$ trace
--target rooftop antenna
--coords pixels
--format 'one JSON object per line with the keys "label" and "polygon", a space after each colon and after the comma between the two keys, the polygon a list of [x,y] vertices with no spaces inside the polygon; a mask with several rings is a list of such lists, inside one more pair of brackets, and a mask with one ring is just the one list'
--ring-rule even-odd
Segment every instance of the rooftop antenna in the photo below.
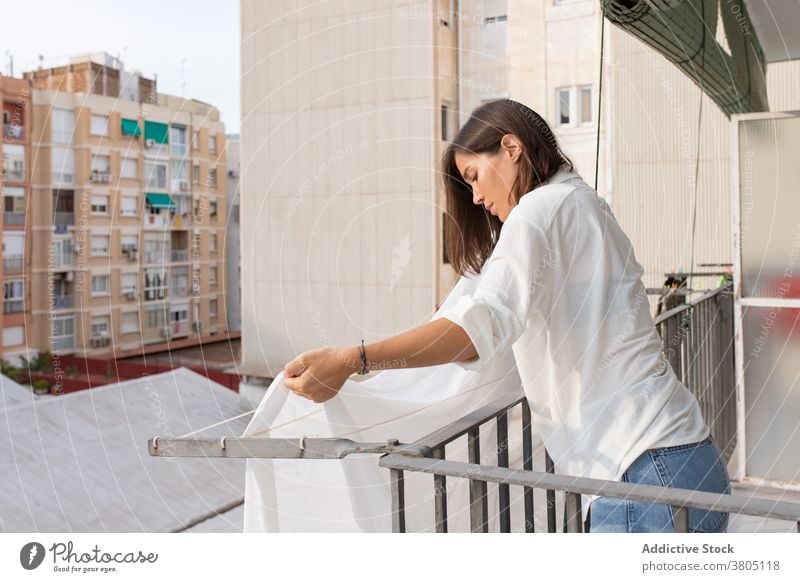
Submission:
{"label": "rooftop antenna", "polygon": [[5,52],[8,59],[9,75],[7,76],[12,77],[14,76],[13,61],[13,56],[8,48]]}
{"label": "rooftop antenna", "polygon": [[44,54],[43,56],[43,54],[39,54],[38,56],[39,62],[39,67],[40,71],[43,67]]}

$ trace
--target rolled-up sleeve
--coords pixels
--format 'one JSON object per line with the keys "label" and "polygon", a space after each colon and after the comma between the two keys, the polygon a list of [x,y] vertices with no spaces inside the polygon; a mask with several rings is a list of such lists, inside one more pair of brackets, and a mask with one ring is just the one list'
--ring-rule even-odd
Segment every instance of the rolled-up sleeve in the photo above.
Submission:
{"label": "rolled-up sleeve", "polygon": [[545,229],[528,217],[512,211],[502,228],[497,244],[482,269],[478,286],[473,294],[460,297],[452,306],[440,313],[438,317],[445,318],[462,327],[470,338],[479,357],[468,362],[452,362],[466,370],[477,370],[496,353],[510,347],[524,332],[531,310],[538,307],[557,257],[555,250],[551,246]]}

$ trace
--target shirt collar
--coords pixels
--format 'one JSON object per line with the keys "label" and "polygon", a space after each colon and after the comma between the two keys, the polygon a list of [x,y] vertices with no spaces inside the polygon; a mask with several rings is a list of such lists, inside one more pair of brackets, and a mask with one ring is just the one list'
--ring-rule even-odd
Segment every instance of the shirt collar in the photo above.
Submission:
{"label": "shirt collar", "polygon": [[570,169],[568,165],[563,164],[552,177],[548,180],[542,183],[542,186],[550,184],[555,184],[564,182],[568,180],[577,178],[580,179],[580,175],[573,169]]}

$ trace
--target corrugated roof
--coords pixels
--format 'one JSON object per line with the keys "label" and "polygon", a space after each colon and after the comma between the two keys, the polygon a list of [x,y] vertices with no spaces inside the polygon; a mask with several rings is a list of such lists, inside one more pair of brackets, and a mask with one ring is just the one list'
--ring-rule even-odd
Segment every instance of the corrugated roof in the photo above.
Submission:
{"label": "corrugated roof", "polygon": [[[44,531],[59,532],[164,532],[178,529],[206,514],[243,498],[245,460],[232,459],[156,458],[148,455],[147,440],[155,436],[180,436],[243,413],[236,393],[184,367],[172,371],[50,398],[13,404],[0,411],[0,429],[7,443],[0,449],[0,532]],[[249,416],[200,433],[206,437],[242,435]]]}

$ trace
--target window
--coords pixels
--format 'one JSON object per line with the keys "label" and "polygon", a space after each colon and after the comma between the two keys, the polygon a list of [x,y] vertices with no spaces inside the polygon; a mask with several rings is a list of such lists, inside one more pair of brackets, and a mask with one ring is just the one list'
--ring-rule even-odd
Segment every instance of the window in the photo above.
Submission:
{"label": "window", "polygon": [[100,275],[98,276],[92,276],[91,280],[92,288],[92,296],[109,295],[109,275]]}
{"label": "window", "polygon": [[134,158],[122,158],[121,163],[120,174],[122,178],[137,179],[138,177],[138,160]]}
{"label": "window", "polygon": [[200,166],[196,163],[193,167],[192,176],[192,180],[194,184],[199,184],[200,182]]}
{"label": "window", "polygon": [[445,104],[441,104],[441,114],[440,118],[441,128],[441,141],[449,141],[448,120],[448,106]]}
{"label": "window", "polygon": [[91,256],[109,256],[109,236],[105,235],[100,236],[91,236]]}
{"label": "window", "polygon": [[580,105],[580,122],[583,124],[590,123],[593,121],[592,112],[593,114],[592,105],[592,90],[591,86],[579,87]]}
{"label": "window", "polygon": [[104,215],[108,214],[108,209],[109,197],[106,195],[92,195],[91,200],[91,210],[92,214],[99,214]]}
{"label": "window", "polygon": [[121,200],[121,214],[125,216],[137,216],[138,200],[138,196],[122,196],[120,200]]}
{"label": "window", "polygon": [[192,149],[194,150],[198,150],[199,148],[198,131],[196,130],[192,132]]}
{"label": "window", "polygon": [[74,316],[63,316],[61,317],[55,317],[50,320],[51,324],[51,334],[54,351],[72,349],[74,340]]}
{"label": "window", "polygon": [[217,169],[209,169],[208,174],[207,181],[208,187],[212,189],[216,189],[217,181]]}
{"label": "window", "polygon": [[3,265],[5,269],[22,269],[24,265],[24,255],[25,233],[20,231],[6,231],[2,233],[3,253]]}
{"label": "window", "polygon": [[557,125],[562,126],[579,126],[593,123],[594,119],[592,107],[592,85],[576,87],[564,87],[556,90]]}
{"label": "window", "polygon": [[188,309],[184,308],[178,308],[180,309],[175,309],[171,312],[170,316],[172,322],[177,323],[181,322],[188,321]]}
{"label": "window", "polygon": [[93,337],[98,336],[108,336],[110,332],[110,320],[109,316],[104,316],[100,317],[93,317],[91,321],[91,334]]}
{"label": "window", "polygon": [[218,310],[218,304],[216,299],[213,299],[209,301],[209,313],[210,317],[216,317],[218,313],[217,308]]}
{"label": "window", "polygon": [[163,235],[154,233],[146,235],[146,237],[155,237],[153,238],[146,238],[143,242],[144,262],[150,264],[163,264],[168,261],[168,257],[169,253],[168,248],[168,241],[165,241]]}
{"label": "window", "polygon": [[217,143],[216,136],[210,134],[209,139],[209,153],[216,153],[217,145]]}
{"label": "window", "polygon": [[139,331],[139,316],[138,312],[132,312],[128,313],[123,313],[121,319],[121,333],[131,333]]}
{"label": "window", "polygon": [[209,216],[212,217],[216,217],[217,215],[217,202],[215,201],[209,201]]}
{"label": "window", "polygon": [[121,252],[126,253],[138,250],[138,235],[133,234],[131,235],[122,235],[120,240],[121,246]]}
{"label": "window", "polygon": [[217,285],[217,267],[215,266],[210,266],[209,271],[209,283],[212,287],[213,286]]}
{"label": "window", "polygon": [[144,169],[145,177],[145,189],[150,190],[154,189],[161,190],[167,190],[167,164],[163,162],[149,161],[145,161]]}
{"label": "window", "polygon": [[214,232],[209,235],[209,251],[213,253],[217,252],[217,236]]}
{"label": "window", "polygon": [[186,153],[186,142],[187,144],[186,130],[186,126],[173,125],[170,129],[170,139],[172,154],[174,156],[184,156]]}
{"label": "window", "polygon": [[71,144],[74,128],[74,124],[75,118],[73,110],[53,108],[51,117],[52,131],[52,140],[54,143],[67,144]]}
{"label": "window", "polygon": [[19,313],[24,311],[24,280],[20,279],[21,280],[9,280],[4,282],[4,294],[3,313],[7,314],[14,313]]}
{"label": "window", "polygon": [[188,191],[187,170],[186,164],[184,160],[172,160],[171,164],[172,166],[172,190],[177,191]]}
{"label": "window", "polygon": [[[25,210],[25,190],[21,187],[6,187],[3,189],[4,199],[4,212],[7,213],[24,214]],[[24,224],[24,217],[23,215],[22,220],[19,224]],[[6,217],[6,224],[8,224],[8,217]]]}
{"label": "window", "polygon": [[136,292],[138,285],[138,273],[123,273],[121,276],[121,292],[124,293],[132,292]]}
{"label": "window", "polygon": [[3,164],[4,180],[9,181],[25,181],[25,149],[23,145],[17,144],[9,144],[7,143],[3,145]]}
{"label": "window", "polygon": [[74,152],[70,149],[53,147],[51,153],[51,162],[52,180],[54,184],[73,184],[74,174]]}
{"label": "window", "polygon": [[157,307],[145,308],[145,327],[150,329],[155,328],[160,328],[165,326],[167,322],[167,314],[164,307],[161,306]]}
{"label": "window", "polygon": [[150,300],[163,299],[166,297],[167,287],[167,282],[166,271],[159,269],[145,269],[144,278],[144,300]]}
{"label": "window", "polygon": [[24,331],[23,326],[16,326],[12,327],[3,327],[3,346],[5,347],[21,345],[24,343]]}
{"label": "window", "polygon": [[571,110],[571,93],[570,89],[557,89],[557,107],[558,125],[568,125],[572,123]]}
{"label": "window", "polygon": [[92,135],[99,136],[108,136],[108,116],[103,115],[99,115],[93,114],[91,117],[91,126],[90,130]]}

